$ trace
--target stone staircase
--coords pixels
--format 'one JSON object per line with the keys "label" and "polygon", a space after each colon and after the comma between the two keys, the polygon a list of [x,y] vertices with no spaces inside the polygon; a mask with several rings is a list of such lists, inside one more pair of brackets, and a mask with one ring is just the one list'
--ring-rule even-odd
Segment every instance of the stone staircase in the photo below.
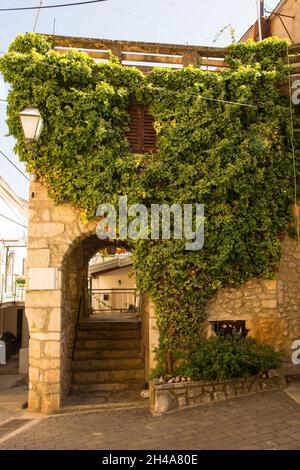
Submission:
{"label": "stone staircase", "polygon": [[142,355],[141,338],[141,321],[85,321],[79,323],[75,347],[72,371],[72,392],[92,394],[90,393],[127,390],[143,390],[145,379],[144,364]]}

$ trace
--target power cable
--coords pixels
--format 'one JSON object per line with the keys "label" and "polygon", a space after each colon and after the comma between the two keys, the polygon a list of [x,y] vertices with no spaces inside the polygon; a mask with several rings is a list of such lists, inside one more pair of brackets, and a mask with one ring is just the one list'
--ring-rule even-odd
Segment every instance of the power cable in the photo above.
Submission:
{"label": "power cable", "polygon": [[23,228],[28,229],[28,226],[26,226],[13,220],[6,216],[1,213],[0,212],[0,216],[10,221],[11,222],[23,227]]}
{"label": "power cable", "polygon": [[[250,104],[237,102],[222,100],[215,99],[203,96],[200,96],[201,98],[213,101],[220,102],[227,104],[233,104],[250,107],[256,107],[256,105],[252,105]],[[47,62],[43,61],[40,61],[37,63],[42,64],[51,67],[58,67],[62,64],[56,63],[58,64],[51,64]],[[73,67],[68,67],[64,65],[61,66],[66,70],[66,69],[73,70]],[[85,74],[86,72],[78,70],[77,69],[76,73],[81,74]],[[79,51],[82,52],[86,52],[84,51]],[[179,69],[178,69],[176,70],[181,70]]]}
{"label": "power cable", "polygon": [[27,7],[23,7],[5,8],[1,8],[0,11],[4,12],[7,11],[18,11],[31,10],[48,9],[55,8],[68,7],[81,5],[104,2],[108,0],[88,0],[86,1],[76,2],[70,3],[51,5],[37,6]]}
{"label": "power cable", "polygon": [[17,218],[21,223],[22,221],[22,219],[9,204],[0,193],[0,198],[5,204],[8,208]]}
{"label": "power cable", "polygon": [[29,181],[29,178],[24,174],[26,173],[24,173],[9,159],[0,149],[0,153],[12,166],[21,174]]}

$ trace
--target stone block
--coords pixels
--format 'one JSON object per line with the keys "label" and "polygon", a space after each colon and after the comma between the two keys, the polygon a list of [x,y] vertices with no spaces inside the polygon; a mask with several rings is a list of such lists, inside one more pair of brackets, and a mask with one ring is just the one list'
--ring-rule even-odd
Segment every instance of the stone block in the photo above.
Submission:
{"label": "stone block", "polygon": [[58,332],[61,331],[61,310],[58,308],[54,308],[50,310],[48,318],[48,331],[54,332]]}
{"label": "stone block", "polygon": [[42,248],[44,249],[28,249],[27,254],[27,267],[35,267],[33,268],[42,267],[49,267],[50,263],[50,257],[51,253],[50,249],[46,248]]}
{"label": "stone block", "polygon": [[[29,357],[40,359],[41,355],[41,345],[40,341],[35,340],[31,338],[29,344]],[[31,362],[30,365],[31,367]]]}
{"label": "stone block", "polygon": [[54,394],[46,395],[42,397],[41,406],[41,412],[45,414],[49,414],[53,412],[58,410],[60,407],[60,394],[56,393],[58,394]]}
{"label": "stone block", "polygon": [[204,404],[212,402],[214,400],[213,393],[209,391],[205,391],[200,397],[195,398],[195,402],[198,404]]}
{"label": "stone block", "polygon": [[224,400],[226,399],[226,395],[224,391],[215,391],[213,394],[213,398],[215,401],[219,401]]}
{"label": "stone block", "polygon": [[191,387],[193,388],[188,387],[187,390],[188,398],[193,398],[202,395],[202,387]]}
{"label": "stone block", "polygon": [[60,381],[60,369],[55,369],[51,370],[46,370],[43,375],[43,380],[44,382],[59,383]]}
{"label": "stone block", "polygon": [[186,407],[188,403],[187,404],[187,400],[186,396],[178,396],[177,399],[178,407],[180,408],[184,408]]}
{"label": "stone block", "polygon": [[39,249],[48,248],[48,241],[46,238],[42,238],[38,237],[38,238],[33,237],[29,237],[28,244],[28,248],[31,249]]}
{"label": "stone block", "polygon": [[28,411],[31,412],[39,412],[41,408],[40,407],[41,403],[41,399],[40,395],[37,394],[36,391],[32,390],[29,390],[28,397]]}
{"label": "stone block", "polygon": [[60,308],[62,303],[61,294],[61,290],[41,290],[37,291],[26,291],[26,310],[28,307],[35,308],[42,308],[53,307]]}
{"label": "stone block", "polygon": [[50,222],[51,218],[51,213],[49,209],[47,208],[45,209],[41,209],[40,214],[41,212],[41,219],[45,222]]}
{"label": "stone block", "polygon": [[57,341],[47,341],[45,345],[45,356],[49,358],[58,358],[60,357],[61,347],[61,343]]}
{"label": "stone block", "polygon": [[44,382],[40,381],[40,382],[36,384],[35,389],[36,393],[40,395],[42,398],[42,400],[44,396],[49,395],[55,394],[55,395],[60,393],[61,387],[59,383]]}
{"label": "stone block", "polygon": [[271,292],[275,292],[277,289],[277,280],[264,280],[263,283],[264,286],[267,291]]}
{"label": "stone block", "polygon": [[32,338],[41,341],[60,341],[61,337],[61,334],[57,332],[32,332],[31,335]]}
{"label": "stone block", "polygon": [[264,299],[266,300],[262,300],[261,305],[262,303],[262,308],[271,309],[276,309],[277,307],[277,299]]}
{"label": "stone block", "polygon": [[227,397],[234,397],[236,394],[236,390],[234,384],[227,384],[225,387],[225,389]]}
{"label": "stone block", "polygon": [[79,215],[76,213],[74,209],[66,205],[58,205],[57,207],[56,205],[52,212],[52,220],[55,222],[71,223],[78,219]]}
{"label": "stone block", "polygon": [[181,388],[174,388],[173,392],[174,392],[175,395],[185,395],[186,393],[186,389],[183,387],[179,387]]}
{"label": "stone block", "polygon": [[31,365],[29,372],[29,380],[31,383],[34,382],[38,382],[40,379],[40,372],[38,367],[32,367]]}
{"label": "stone block", "polygon": [[25,312],[27,317],[28,325],[30,331],[43,330],[45,327],[48,314],[46,309],[38,308],[31,308],[27,307]]}
{"label": "stone block", "polygon": [[59,358],[51,359],[46,358],[36,359],[32,358],[31,357],[30,362],[31,367],[38,367],[42,370],[55,369],[60,367],[61,363]]}
{"label": "stone block", "polygon": [[47,222],[41,222],[39,223],[32,223],[29,227],[29,235],[30,237],[34,237],[49,238],[57,236],[63,233],[65,229],[65,225],[63,223]]}
{"label": "stone block", "polygon": [[156,390],[155,402],[153,411],[155,415],[162,415],[167,413],[176,408],[176,399],[174,395],[168,391],[167,390],[165,391],[160,391],[159,394]]}

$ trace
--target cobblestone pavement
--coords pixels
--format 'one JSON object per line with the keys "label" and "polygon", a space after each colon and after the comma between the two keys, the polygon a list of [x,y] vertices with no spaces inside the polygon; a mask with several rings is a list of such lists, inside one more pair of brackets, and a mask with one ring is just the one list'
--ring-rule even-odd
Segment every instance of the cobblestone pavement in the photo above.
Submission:
{"label": "cobblestone pavement", "polygon": [[300,406],[282,391],[271,391],[187,410],[160,417],[152,417],[147,408],[142,408],[60,415],[47,417],[29,429],[23,431],[0,445],[0,450],[7,449],[145,449],[153,450],[164,449],[277,449],[300,449]]}

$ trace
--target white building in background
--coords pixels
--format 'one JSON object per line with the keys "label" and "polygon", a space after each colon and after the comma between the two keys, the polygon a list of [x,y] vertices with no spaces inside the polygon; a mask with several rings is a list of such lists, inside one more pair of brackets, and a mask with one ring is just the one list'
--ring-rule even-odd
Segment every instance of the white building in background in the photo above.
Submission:
{"label": "white building in background", "polygon": [[[17,195],[0,175],[0,338],[13,335],[16,339],[17,349],[28,347],[28,328],[24,310],[25,286],[25,264],[27,248],[27,230],[28,202]],[[15,351],[15,344],[11,350]]]}

